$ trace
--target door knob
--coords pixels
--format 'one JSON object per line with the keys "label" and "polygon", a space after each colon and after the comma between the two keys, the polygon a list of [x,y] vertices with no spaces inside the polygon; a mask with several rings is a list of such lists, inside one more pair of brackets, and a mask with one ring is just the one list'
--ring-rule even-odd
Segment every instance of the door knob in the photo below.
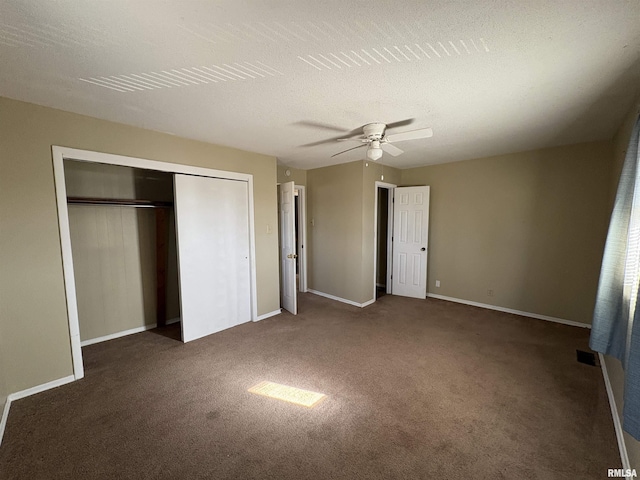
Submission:
{"label": "door knob", "polygon": [[421,251],[426,251],[426,249],[427,248],[423,247],[422,246]]}

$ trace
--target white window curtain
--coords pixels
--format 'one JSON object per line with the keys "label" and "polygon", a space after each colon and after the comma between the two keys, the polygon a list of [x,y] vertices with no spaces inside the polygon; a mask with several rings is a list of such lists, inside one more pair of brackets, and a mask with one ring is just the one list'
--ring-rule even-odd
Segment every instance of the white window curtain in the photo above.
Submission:
{"label": "white window curtain", "polygon": [[619,182],[604,252],[594,314],[590,345],[593,350],[616,357],[621,361],[625,371],[623,424],[623,429],[640,441],[640,302],[638,298],[640,281],[640,162],[638,155],[640,139],[640,118],[638,118],[632,132]]}

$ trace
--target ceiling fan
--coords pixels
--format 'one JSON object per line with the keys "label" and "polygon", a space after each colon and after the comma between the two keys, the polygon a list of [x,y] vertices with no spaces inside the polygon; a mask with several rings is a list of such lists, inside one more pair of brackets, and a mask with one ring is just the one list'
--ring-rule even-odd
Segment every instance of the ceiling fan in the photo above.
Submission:
{"label": "ceiling fan", "polygon": [[[393,156],[396,157],[404,152],[392,143],[401,142],[408,140],[416,140],[420,138],[428,138],[433,136],[433,131],[429,128],[421,128],[393,134],[387,134],[387,131],[393,128],[400,127],[413,123],[413,117],[408,119],[387,124],[378,122],[374,123],[370,123],[349,132],[343,138],[337,137],[331,138],[308,144],[306,146],[320,145],[325,143],[354,141],[363,143],[361,144],[330,156],[334,157],[358,148],[367,147],[367,158],[372,161],[379,160],[382,156],[383,150]],[[337,128],[313,122],[298,122],[302,124],[334,130],[338,130]]]}
{"label": "ceiling fan", "polygon": [[[345,133],[340,137],[335,137],[314,142],[301,146],[308,147],[331,143],[335,141],[356,141],[363,144],[331,155],[333,157],[358,148],[367,147],[367,158],[373,161],[380,159],[384,151],[394,156],[404,153],[401,149],[391,144],[397,142],[431,137],[433,134],[432,128],[425,128],[393,134],[387,134],[388,130],[395,128],[410,125],[415,119],[412,118],[387,124],[381,123],[370,123],[351,131]],[[298,121],[297,125],[307,126],[311,127],[344,132],[344,129],[323,123],[304,121]]]}
{"label": "ceiling fan", "polygon": [[404,153],[400,148],[396,147],[393,143],[410,140],[433,137],[433,132],[431,128],[424,128],[387,135],[386,131],[390,128],[411,123],[414,119],[411,119],[387,125],[383,123],[372,123],[364,125],[362,128],[363,135],[353,138],[337,138],[336,141],[358,141],[363,144],[331,155],[333,157],[361,147],[367,147],[366,157],[370,160],[375,161],[381,158],[384,151],[394,156]]}

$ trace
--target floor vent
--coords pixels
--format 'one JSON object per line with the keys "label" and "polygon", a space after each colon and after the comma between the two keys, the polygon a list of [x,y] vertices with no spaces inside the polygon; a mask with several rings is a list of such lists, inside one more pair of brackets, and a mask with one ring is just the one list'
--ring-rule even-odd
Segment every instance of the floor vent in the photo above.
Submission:
{"label": "floor vent", "polygon": [[576,350],[577,356],[577,361],[588,365],[597,366],[598,364],[596,360],[596,356],[595,353],[580,350]]}

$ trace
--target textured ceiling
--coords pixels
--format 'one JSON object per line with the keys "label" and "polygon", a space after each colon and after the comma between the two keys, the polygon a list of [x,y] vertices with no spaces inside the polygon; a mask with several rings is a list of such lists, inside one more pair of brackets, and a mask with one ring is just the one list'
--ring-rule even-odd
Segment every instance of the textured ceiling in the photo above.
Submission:
{"label": "textured ceiling", "polygon": [[3,0],[0,4],[0,95],[194,139],[277,156],[280,162],[301,169],[363,159],[364,148],[334,158],[330,156],[353,145],[339,142],[303,147],[372,122],[390,123],[413,117],[414,123],[391,133],[431,126],[434,137],[396,144],[406,152],[397,158],[385,154],[380,163],[402,168],[610,138],[638,92],[640,81],[640,2],[616,0],[525,1],[339,1],[133,1],[43,1]]}

